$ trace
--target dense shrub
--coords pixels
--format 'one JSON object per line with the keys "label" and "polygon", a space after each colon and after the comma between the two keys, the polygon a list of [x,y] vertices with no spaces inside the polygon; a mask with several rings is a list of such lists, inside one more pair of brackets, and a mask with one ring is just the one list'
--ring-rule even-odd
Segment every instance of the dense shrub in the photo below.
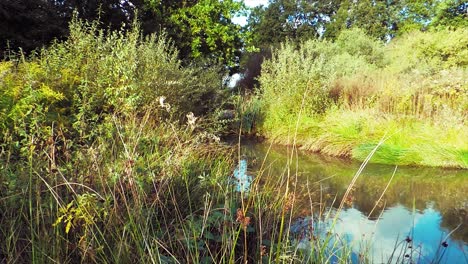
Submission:
{"label": "dense shrub", "polygon": [[[90,24],[74,21],[70,27],[70,37],[64,42],[59,42],[29,58],[20,55],[0,64],[0,127],[5,134],[18,137],[13,141],[21,140],[23,134],[33,131],[37,133],[53,125],[62,129],[71,137],[90,142],[96,137],[105,118],[112,115],[127,116],[136,112],[141,113],[162,107],[159,97],[165,97],[164,106],[170,105],[172,118],[184,121],[187,112],[193,112],[197,116],[211,114],[220,104],[224,93],[221,86],[219,68],[182,67],[177,57],[177,52],[163,36],[150,36],[143,39],[137,24],[131,31],[106,33],[97,29],[96,24]],[[40,139],[45,135],[38,135]]]}
{"label": "dense shrub", "polygon": [[466,68],[468,65],[468,28],[459,28],[454,30],[445,29],[437,31],[424,32],[414,31],[406,34],[392,41],[387,48],[387,53],[391,62],[390,69],[397,72],[410,72],[416,70],[429,73],[437,72],[443,69],[448,69],[454,67],[459,67]]}
{"label": "dense shrub", "polygon": [[[211,206],[222,212],[208,226],[222,226],[224,219],[232,219],[228,200],[235,197],[227,195],[232,188],[228,176],[232,173],[234,157],[231,149],[217,142],[218,138],[199,121],[203,118],[208,119],[224,99],[217,68],[181,67],[176,52],[163,36],[142,38],[137,25],[127,33],[117,32],[105,33],[96,29],[96,25],[75,21],[71,25],[69,39],[42,50],[28,58],[20,55],[0,64],[0,194],[0,262],[31,262],[46,263],[52,260],[63,263],[163,262],[170,258],[195,262],[200,255],[208,256],[208,244],[221,245],[201,237],[205,229],[196,229],[193,223],[212,215]],[[203,244],[193,252],[192,241]],[[231,220],[232,226],[228,233],[234,235],[236,226]],[[179,235],[182,229],[186,236],[181,239]]]}
{"label": "dense shrub", "polygon": [[381,44],[365,35],[362,30],[350,30],[342,33],[335,42],[312,40],[302,43],[297,50],[294,45],[287,43],[273,53],[272,59],[265,62],[263,66],[260,81],[266,113],[265,125],[271,128],[278,126],[294,118],[303,109],[306,115],[322,114],[333,104],[334,98],[331,84],[333,80],[353,75],[359,72],[369,72],[384,62]]}
{"label": "dense shrub", "polygon": [[343,31],[337,38],[335,43],[340,51],[340,53],[345,52],[355,57],[361,57],[365,59],[367,63],[372,64],[378,67],[381,67],[385,65],[384,51],[384,47],[382,42],[376,39],[373,39],[369,36],[362,30],[358,28],[352,28],[352,29]]}

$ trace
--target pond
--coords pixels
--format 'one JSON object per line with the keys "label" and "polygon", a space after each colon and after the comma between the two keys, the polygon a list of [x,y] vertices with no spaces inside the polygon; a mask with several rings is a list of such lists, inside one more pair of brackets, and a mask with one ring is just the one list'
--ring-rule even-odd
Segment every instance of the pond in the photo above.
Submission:
{"label": "pond", "polygon": [[[373,164],[368,164],[357,180],[344,208],[340,213],[334,228],[336,234],[349,241],[354,252],[360,252],[366,246],[373,263],[386,263],[392,254],[393,263],[399,253],[403,259],[408,251],[415,263],[430,263],[434,260],[439,263],[468,263],[468,171],[425,167],[401,167]],[[291,174],[297,177],[295,181],[297,206],[294,217],[296,221],[292,226],[292,230],[311,218],[310,201],[329,201],[330,208],[337,208],[353,177],[360,167],[361,163],[344,159],[334,158],[308,152],[295,151],[291,156],[291,148],[251,142],[246,141],[241,148],[243,160],[247,162],[249,175],[259,175],[259,170],[269,177],[277,177],[285,173],[289,161]]]}

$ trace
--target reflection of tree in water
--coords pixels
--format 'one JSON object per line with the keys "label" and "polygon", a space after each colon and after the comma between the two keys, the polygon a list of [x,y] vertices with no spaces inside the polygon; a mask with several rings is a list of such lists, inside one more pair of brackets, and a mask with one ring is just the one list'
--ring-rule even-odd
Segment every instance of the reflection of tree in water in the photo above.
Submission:
{"label": "reflection of tree in water", "polygon": [[[451,235],[452,238],[468,241],[468,228],[467,203],[468,183],[466,179],[467,170],[459,170],[435,168],[413,167],[399,167],[390,185],[378,206],[371,215],[371,219],[377,217],[385,207],[390,208],[400,204],[404,206],[410,211],[414,209],[418,212],[424,211],[430,202],[432,209],[439,211],[442,216],[441,226],[449,231],[453,230],[463,221],[464,225]],[[330,205],[332,199],[336,197],[334,207],[338,206],[348,186],[361,163],[307,153],[299,152],[297,156],[293,155],[293,159],[290,163],[290,169],[292,173],[298,172],[298,179],[296,201],[297,214],[301,215],[310,210],[310,200],[315,201],[326,199]],[[365,215],[369,215],[390,180],[394,170],[394,166],[388,166],[369,163],[356,183],[354,191],[350,194],[348,206],[352,206],[360,211]],[[267,160],[264,167],[268,167],[268,178],[284,173],[287,162],[291,155],[285,147],[272,147],[269,152]],[[244,146],[243,152],[252,160],[256,160],[256,167],[261,165],[269,146],[260,144],[252,146]]]}
{"label": "reflection of tree in water", "polygon": [[[434,210],[439,211],[442,216],[442,221],[441,226],[449,231],[453,230],[461,223],[466,223],[452,234],[452,238],[468,241],[468,226],[465,225],[468,221],[465,205],[467,201],[466,197],[467,185],[457,180],[449,181],[442,179],[437,180],[420,178],[416,181],[412,181],[406,177],[400,178],[396,177],[393,181],[383,198],[386,207],[393,207],[399,204],[403,205],[411,211],[414,204],[414,209],[418,212],[422,212],[427,208],[429,202]],[[375,202],[380,196],[383,187],[380,187],[381,181],[374,178],[362,178],[359,184],[356,201],[356,206],[363,214],[367,215],[374,206]],[[379,216],[380,210],[373,213],[373,217]]]}
{"label": "reflection of tree in water", "polygon": [[442,213],[443,218],[442,219],[441,226],[446,229],[450,231],[457,227],[461,222],[462,226],[454,232],[451,236],[452,239],[460,240],[464,241],[468,241],[468,215],[467,208],[451,208]]}

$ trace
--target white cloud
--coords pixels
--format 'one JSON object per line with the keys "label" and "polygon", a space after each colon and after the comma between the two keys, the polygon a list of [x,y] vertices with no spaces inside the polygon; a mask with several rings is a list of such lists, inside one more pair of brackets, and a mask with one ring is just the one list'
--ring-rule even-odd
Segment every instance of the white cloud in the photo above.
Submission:
{"label": "white cloud", "polygon": [[243,27],[244,26],[247,24],[247,17],[245,16],[241,16],[237,17],[234,17],[232,20],[232,22],[239,25]]}
{"label": "white cloud", "polygon": [[[435,253],[442,234],[440,227],[441,215],[436,211],[429,208],[421,212],[412,212],[403,206],[400,205],[385,209],[379,221],[370,220],[359,211],[353,208],[345,210],[340,213],[340,220],[335,227],[335,231],[342,237],[347,236],[354,240],[352,243],[354,251],[359,253],[361,242],[367,242],[370,246],[373,259],[373,263],[381,262],[382,259],[388,259],[392,254],[395,248],[395,243],[404,240],[406,236],[413,236],[414,246],[423,245],[419,250],[422,255],[431,259],[435,257]],[[458,251],[454,254],[460,254]],[[412,228],[415,231],[411,232]]]}

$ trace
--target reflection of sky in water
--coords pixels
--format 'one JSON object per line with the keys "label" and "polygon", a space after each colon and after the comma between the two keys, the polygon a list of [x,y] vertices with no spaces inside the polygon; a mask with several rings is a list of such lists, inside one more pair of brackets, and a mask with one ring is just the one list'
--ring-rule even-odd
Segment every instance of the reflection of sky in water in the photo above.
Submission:
{"label": "reflection of sky in water", "polygon": [[[429,263],[433,260],[442,241],[459,223],[459,217],[465,219],[465,223],[452,236],[454,240],[449,239],[443,259],[435,263],[468,264],[468,244],[466,214],[468,202],[467,198],[468,186],[466,170],[446,170],[439,168],[411,167],[400,166],[383,199],[387,207],[378,222],[368,219],[367,215],[372,209],[384,188],[388,183],[395,167],[376,164],[368,164],[356,184],[356,190],[353,194],[355,208],[343,210],[335,227],[335,233],[339,233],[341,238],[353,239],[353,250],[357,253],[363,251],[363,247],[370,246],[373,253],[371,263],[386,263],[397,242],[401,246],[408,246],[406,242],[400,243],[409,235],[414,239],[413,248],[428,258],[414,263]],[[337,195],[340,200],[357,169],[361,163],[312,154],[299,152],[297,158],[297,167],[299,172],[298,187],[302,187],[309,183],[320,182],[320,196],[323,187],[324,194]],[[282,174],[291,156],[288,148],[280,147],[275,148],[265,144],[250,144],[242,146],[248,158],[263,160],[267,156],[265,161],[266,171],[265,175],[274,176]],[[306,217],[293,223],[292,233],[300,234],[311,222],[310,217]],[[298,247],[306,249],[310,247],[309,241],[304,240],[299,243]],[[307,208],[309,205],[308,200],[304,204],[298,203]],[[375,210],[372,219],[377,216]],[[318,195],[315,199],[322,199]]]}
{"label": "reflection of sky in water", "polygon": [[249,190],[252,179],[252,177],[247,174],[247,162],[245,159],[241,159],[237,167],[234,171],[233,175],[236,181],[235,183],[236,191],[241,192],[245,192]]}
{"label": "reflection of sky in water", "polygon": [[[371,248],[373,263],[381,263],[383,258],[385,264],[394,250],[396,243],[404,241],[407,236],[413,237],[413,248],[423,256],[419,263],[429,263],[442,252],[436,253],[439,246],[450,230],[440,230],[440,224],[442,217],[438,212],[429,207],[421,213],[417,212],[413,216],[412,212],[400,205],[388,209],[383,213],[379,221],[370,220],[359,211],[353,208],[345,210],[340,213],[340,218],[335,227],[335,232],[342,237],[346,237],[353,240],[353,250],[358,251],[363,241],[368,241]],[[468,245],[453,241],[449,239],[447,249],[440,263],[467,263]],[[398,245],[397,255],[406,244],[406,241]],[[417,260],[419,253],[412,253]],[[414,229],[412,229],[414,223]]]}

